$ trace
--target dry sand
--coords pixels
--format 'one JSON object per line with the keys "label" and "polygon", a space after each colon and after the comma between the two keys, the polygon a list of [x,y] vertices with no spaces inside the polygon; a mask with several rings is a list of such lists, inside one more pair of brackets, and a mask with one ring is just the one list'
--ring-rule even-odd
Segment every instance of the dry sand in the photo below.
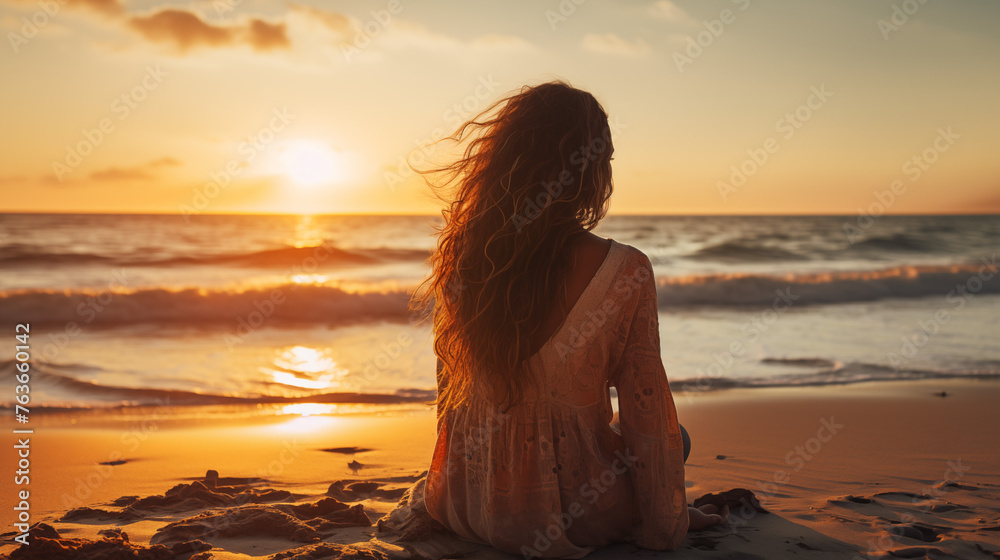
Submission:
{"label": "dry sand", "polygon": [[[462,549],[470,558],[515,558],[481,547],[448,539],[393,544],[394,537],[376,535],[375,524],[428,465],[434,434],[433,410],[417,409],[331,416],[265,415],[266,411],[220,409],[206,418],[203,410],[164,408],[110,415],[78,414],[47,417],[32,436],[32,522],[43,522],[59,534],[39,526],[27,550],[5,542],[0,551],[14,558],[73,558],[71,548],[93,550],[92,558],[135,557],[172,559],[397,558],[432,557]],[[676,553],[661,553],[620,545],[594,552],[588,558],[654,557],[751,559],[796,558],[1000,558],[1000,381],[953,380],[808,388],[727,391],[675,395],[680,418],[694,439],[687,467],[689,502],[706,493],[738,488],[752,489],[770,514],[739,507],[727,526],[690,534]],[[12,503],[10,482],[5,485],[5,503]],[[9,509],[3,513],[7,530],[13,521]],[[222,477],[205,476],[212,469]]]}

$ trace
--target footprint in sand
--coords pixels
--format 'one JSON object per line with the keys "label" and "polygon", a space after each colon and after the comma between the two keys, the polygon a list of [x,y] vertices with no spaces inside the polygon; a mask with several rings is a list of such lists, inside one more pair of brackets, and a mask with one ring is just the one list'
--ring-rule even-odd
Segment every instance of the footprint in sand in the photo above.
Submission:
{"label": "footprint in sand", "polygon": [[891,535],[897,537],[904,537],[924,542],[936,542],[941,540],[941,535],[953,529],[946,527],[940,527],[918,522],[916,523],[904,523],[895,525],[886,531]]}
{"label": "footprint in sand", "polygon": [[335,448],[327,448],[319,450],[325,452],[332,453],[353,455],[359,453],[373,451],[373,449],[360,447],[337,447]]}

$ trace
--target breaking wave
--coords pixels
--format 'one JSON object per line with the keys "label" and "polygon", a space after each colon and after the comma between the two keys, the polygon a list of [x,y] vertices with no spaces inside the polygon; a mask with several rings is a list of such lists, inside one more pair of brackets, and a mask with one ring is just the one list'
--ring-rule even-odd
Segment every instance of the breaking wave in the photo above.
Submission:
{"label": "breaking wave", "polygon": [[242,320],[255,327],[265,324],[272,326],[309,323],[340,325],[384,320],[403,321],[407,318],[409,294],[402,290],[383,292],[349,292],[337,287],[293,283],[274,287],[237,291],[188,288],[180,290],[146,289],[128,292],[60,291],[36,290],[18,291],[0,294],[0,321],[27,322],[52,325],[74,322],[78,325],[109,327],[137,324],[192,326],[235,325]]}
{"label": "breaking wave", "polygon": [[92,264],[127,267],[164,267],[210,265],[219,265],[264,268],[281,268],[301,265],[309,259],[314,259],[325,266],[364,265],[398,261],[419,261],[429,257],[429,251],[386,247],[346,250],[329,245],[298,247],[291,246],[247,252],[193,255],[159,255],[157,250],[137,251],[123,255],[119,253],[108,255],[97,253],[52,252],[37,246],[25,244],[13,244],[0,247],[0,266],[11,267],[40,265],[55,266],[67,266]]}
{"label": "breaking wave", "polygon": [[721,274],[658,278],[658,299],[660,307],[770,305],[783,294],[785,299],[799,305],[832,304],[871,301],[888,298],[914,298],[932,296],[945,297],[964,286],[969,293],[992,294],[1000,293],[1000,275],[992,262],[979,265],[922,266],[902,266],[874,271],[847,271],[774,275],[744,274]]}
{"label": "breaking wave", "polygon": [[811,373],[801,373],[754,377],[706,377],[671,380],[670,385],[672,390],[680,392],[702,392],[736,388],[766,388],[823,386],[873,382],[902,381],[963,378],[970,379],[1000,379],[1000,367],[995,363],[985,362],[975,367],[951,370],[946,370],[895,368],[885,365],[856,362],[843,364],[835,361],[812,358],[796,359],[782,359],[766,358],[764,363],[782,363],[782,365],[811,365],[819,369]]}

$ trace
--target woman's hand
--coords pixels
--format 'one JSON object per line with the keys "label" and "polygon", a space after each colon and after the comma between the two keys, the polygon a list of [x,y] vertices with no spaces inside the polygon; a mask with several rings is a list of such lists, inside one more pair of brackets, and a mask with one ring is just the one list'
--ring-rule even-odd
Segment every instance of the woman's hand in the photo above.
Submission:
{"label": "woman's hand", "polygon": [[689,531],[695,531],[704,529],[725,523],[727,521],[729,513],[729,507],[724,505],[721,511],[714,505],[710,504],[705,504],[699,508],[689,507]]}

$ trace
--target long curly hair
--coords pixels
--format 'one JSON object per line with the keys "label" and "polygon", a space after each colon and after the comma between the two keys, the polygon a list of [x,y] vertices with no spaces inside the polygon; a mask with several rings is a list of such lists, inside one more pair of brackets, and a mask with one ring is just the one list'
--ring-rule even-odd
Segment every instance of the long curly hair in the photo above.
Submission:
{"label": "long curly hair", "polygon": [[414,295],[413,306],[433,314],[434,350],[443,367],[438,373],[438,411],[461,404],[474,395],[484,395],[505,410],[519,402],[529,372],[524,366],[542,324],[555,305],[569,312],[564,286],[569,264],[569,247],[574,238],[594,228],[606,213],[613,188],[610,162],[613,148],[607,113],[592,95],[559,81],[526,87],[492,105],[443,141],[455,142],[457,162],[418,171],[446,202],[437,248],[430,260],[432,272]]}

